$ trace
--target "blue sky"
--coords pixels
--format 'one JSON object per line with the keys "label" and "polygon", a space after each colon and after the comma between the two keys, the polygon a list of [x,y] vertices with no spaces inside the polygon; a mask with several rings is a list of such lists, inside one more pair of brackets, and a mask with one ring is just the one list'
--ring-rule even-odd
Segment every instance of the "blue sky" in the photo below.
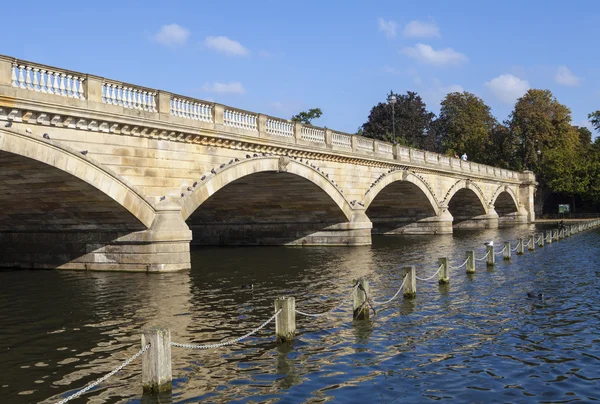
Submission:
{"label": "blue sky", "polygon": [[160,1],[44,2],[33,0],[0,17],[0,53],[32,61],[146,86],[285,118],[310,107],[320,107],[325,114],[314,124],[352,133],[367,119],[371,107],[383,100],[390,89],[400,93],[410,90],[418,92],[433,112],[439,112],[439,102],[447,92],[467,90],[483,98],[500,120],[506,119],[517,97],[529,88],[550,89],[558,99],[572,110],[573,123],[587,126],[587,114],[600,108],[600,57],[598,51],[600,11],[595,1],[459,1],[301,1]]}

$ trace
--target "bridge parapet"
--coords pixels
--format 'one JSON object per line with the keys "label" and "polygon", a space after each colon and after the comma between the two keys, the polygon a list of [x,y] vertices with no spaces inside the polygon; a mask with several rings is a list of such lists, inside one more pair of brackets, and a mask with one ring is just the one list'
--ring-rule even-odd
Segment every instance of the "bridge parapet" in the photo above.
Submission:
{"label": "bridge parapet", "polygon": [[390,164],[400,164],[411,167],[437,170],[470,176],[519,183],[527,180],[526,176],[517,172],[484,165],[447,156],[332,130],[300,123],[163,91],[73,71],[53,67],[0,55],[0,100],[10,97],[25,104],[30,111],[17,111],[15,102],[0,102],[0,119],[16,120],[35,119],[37,123],[49,125],[65,125],[55,117],[67,118],[68,125],[75,125],[77,129],[95,130],[119,134],[194,142],[199,136],[200,131],[207,130],[209,136],[250,142],[271,143],[278,149],[300,149],[312,153],[326,153]]}

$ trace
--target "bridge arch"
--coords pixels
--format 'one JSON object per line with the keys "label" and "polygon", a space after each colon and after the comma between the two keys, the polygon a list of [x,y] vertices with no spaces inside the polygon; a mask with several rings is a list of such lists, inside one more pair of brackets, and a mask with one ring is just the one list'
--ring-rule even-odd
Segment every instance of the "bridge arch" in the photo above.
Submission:
{"label": "bridge arch", "polygon": [[5,192],[0,198],[0,206],[4,211],[0,215],[5,217],[4,221],[15,230],[37,231],[76,230],[125,231],[144,230],[151,227],[155,217],[155,210],[152,204],[138,191],[118,175],[75,150],[39,136],[15,130],[2,129],[0,133],[0,172],[4,171],[4,178],[12,179],[1,185],[10,188],[10,192]]}
{"label": "bridge arch", "polygon": [[362,202],[366,210],[366,214],[373,224],[373,233],[378,234],[434,234],[451,233],[451,220],[444,216],[433,191],[427,182],[420,176],[404,170],[390,172],[380,177],[364,196]]}
{"label": "bridge arch", "polygon": [[447,192],[444,198],[444,202],[449,206],[458,204],[456,199],[452,202],[456,194],[464,196],[468,199],[468,202],[472,204],[475,200],[473,196],[478,200],[479,206],[484,212],[480,214],[488,214],[489,209],[489,205],[482,190],[477,184],[472,181],[463,179],[455,182]]}
{"label": "bridge arch", "polygon": [[508,186],[501,185],[495,192],[492,198],[492,205],[495,209],[499,216],[502,216],[513,213],[518,212],[519,208],[518,198],[513,190]]}
{"label": "bridge arch", "polygon": [[349,244],[349,241],[333,242],[335,232],[350,230],[357,212],[338,188],[331,182],[326,174],[311,165],[286,157],[269,157],[250,158],[227,164],[198,184],[193,191],[182,198],[182,216],[193,231],[193,244],[262,244],[266,245],[285,244]]}
{"label": "bridge arch", "polygon": [[421,191],[422,195],[426,198],[436,215],[440,215],[440,209],[435,196],[428,185],[423,179],[409,172],[402,170],[404,171],[396,171],[387,174],[364,195],[362,202],[364,206],[365,210],[367,210],[379,194],[390,185],[399,181],[412,184],[415,188]]}

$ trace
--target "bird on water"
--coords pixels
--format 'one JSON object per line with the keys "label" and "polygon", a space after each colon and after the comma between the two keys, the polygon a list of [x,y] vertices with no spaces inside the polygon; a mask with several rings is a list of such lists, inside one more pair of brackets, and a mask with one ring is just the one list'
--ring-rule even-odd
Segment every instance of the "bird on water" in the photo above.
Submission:
{"label": "bird on water", "polygon": [[544,299],[544,297],[543,293],[538,293],[537,295],[532,291],[528,291],[527,294],[528,298],[536,298],[542,300]]}
{"label": "bird on water", "polygon": [[240,287],[243,289],[253,289],[253,284],[251,283],[249,284],[244,284]]}

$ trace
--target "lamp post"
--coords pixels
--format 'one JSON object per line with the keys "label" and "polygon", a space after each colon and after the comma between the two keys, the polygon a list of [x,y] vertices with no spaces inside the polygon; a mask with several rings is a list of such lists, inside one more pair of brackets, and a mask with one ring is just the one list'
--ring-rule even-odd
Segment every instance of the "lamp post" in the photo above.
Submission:
{"label": "lamp post", "polygon": [[391,104],[392,108],[392,116],[393,136],[393,142],[391,142],[395,145],[396,144],[395,133],[395,104],[397,100],[397,98],[391,91],[387,99],[388,103]]}

